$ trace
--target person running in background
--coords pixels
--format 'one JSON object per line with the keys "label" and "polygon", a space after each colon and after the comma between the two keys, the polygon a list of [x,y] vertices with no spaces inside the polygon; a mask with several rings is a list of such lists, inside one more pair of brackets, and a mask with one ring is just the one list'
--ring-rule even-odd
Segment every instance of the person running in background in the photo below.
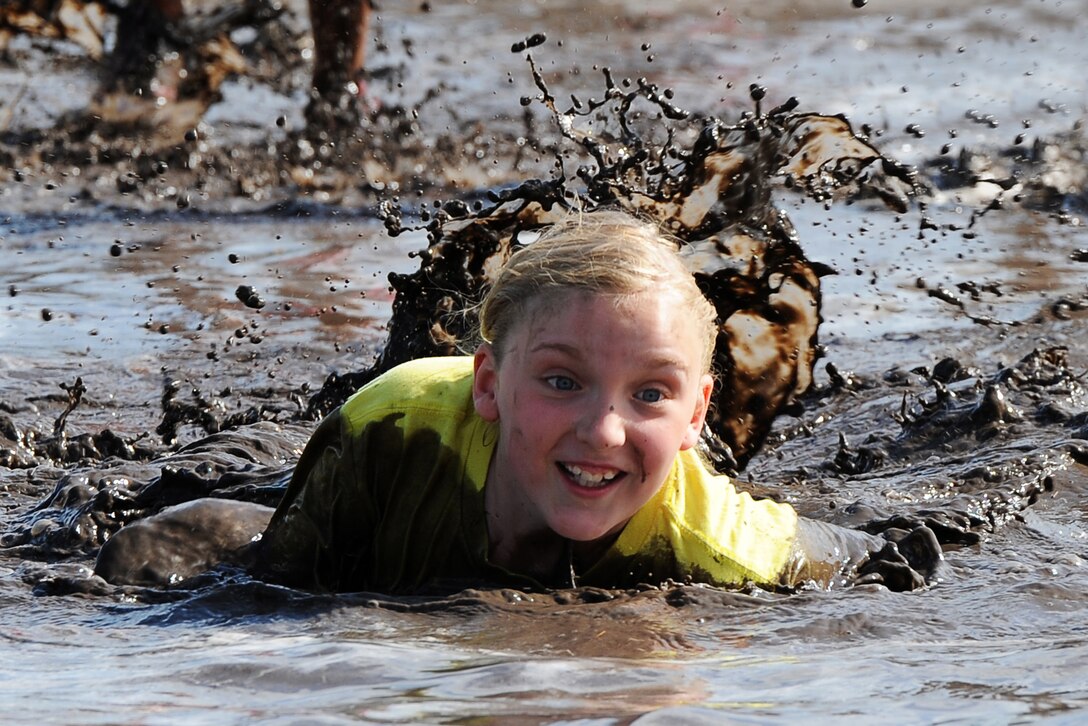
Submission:
{"label": "person running in background", "polygon": [[344,122],[357,126],[360,112],[357,99],[367,93],[363,78],[370,17],[373,8],[371,0],[309,0],[309,9],[314,45],[314,54],[312,76],[312,95],[307,108],[307,120],[313,122],[319,117],[322,106],[329,105]]}
{"label": "person running in background", "polygon": [[[371,0],[308,0],[314,48],[310,96],[306,111],[307,121],[322,124],[329,122],[355,128],[362,119],[359,102],[366,89],[362,77],[365,65],[367,37],[372,6]],[[117,43],[107,63],[112,85],[129,93],[149,96],[162,44],[170,39],[185,16],[182,0],[132,0],[118,11]],[[261,8],[254,8],[253,13],[259,13]]]}

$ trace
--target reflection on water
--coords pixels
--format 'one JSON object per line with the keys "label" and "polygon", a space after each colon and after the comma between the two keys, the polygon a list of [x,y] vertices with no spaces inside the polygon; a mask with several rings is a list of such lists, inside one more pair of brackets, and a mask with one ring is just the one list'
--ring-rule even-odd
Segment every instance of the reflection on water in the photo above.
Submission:
{"label": "reflection on water", "polygon": [[[15,217],[4,243],[14,267],[6,277],[10,290],[0,334],[5,354],[16,358],[64,354],[118,360],[187,345],[217,350],[239,329],[254,324],[254,334],[287,339],[316,336],[322,343],[373,343],[381,339],[377,329],[388,316],[388,273],[412,268],[408,253],[426,246],[420,234],[388,239],[374,219],[327,217],[314,221],[245,216],[215,217],[194,222],[164,216],[132,220],[97,215],[65,216],[64,224],[44,229],[32,224],[25,232]],[[240,284],[256,288],[267,301],[267,310],[247,309],[235,293]],[[250,336],[234,335],[240,345]]]}
{"label": "reflection on water", "polygon": [[[19,704],[20,721],[79,713],[81,722],[114,722],[120,713],[155,723],[311,719],[426,722],[480,719],[560,720],[601,719],[612,724],[645,714],[652,722],[793,719],[810,715],[859,718],[879,712],[901,723],[949,719],[989,722],[1058,715],[1088,706],[1088,692],[1077,682],[1078,665],[1088,653],[1082,636],[1011,632],[953,616],[934,593],[910,603],[887,593],[868,591],[799,597],[787,606],[764,609],[709,603],[674,612],[662,601],[638,617],[627,613],[619,620],[597,614],[601,626],[637,631],[654,615],[678,620],[697,648],[638,656],[623,651],[613,656],[570,653],[529,655],[504,640],[513,634],[494,613],[421,617],[359,607],[301,609],[286,617],[270,615],[159,626],[139,625],[122,612],[87,613],[85,604],[65,602],[69,622],[35,625],[32,638],[23,630],[7,630],[3,652],[20,667],[0,683],[4,703]],[[459,634],[487,627],[492,634],[461,646]],[[1016,609],[1023,601],[1011,592],[1004,599],[1005,608]],[[543,626],[540,637],[556,635],[550,625]],[[1062,618],[1053,624],[1064,629],[1073,625]],[[583,610],[566,614],[592,619]]]}
{"label": "reflection on water", "polygon": [[[951,357],[979,371],[951,390],[970,401],[974,386],[1038,347],[1067,346],[1073,373],[1084,372],[1084,264],[1073,253],[1088,246],[1080,226],[1016,205],[973,217],[997,190],[986,184],[934,192],[922,230],[917,209],[901,216],[862,203],[826,208],[781,193],[807,254],[839,273],[823,279],[825,361],[860,381],[780,422],[781,436],[750,466],[749,478],[775,486],[804,470],[807,480],[780,489],[813,511],[856,499],[925,505],[966,471],[984,482],[991,460],[1052,467],[1053,490],[972,546],[949,550],[947,579],[927,592],[901,595],[874,588],[780,596],[725,593],[693,586],[562,603],[543,597],[487,592],[442,605],[303,596],[223,578],[193,591],[53,597],[50,583],[79,575],[89,558],[47,563],[5,552],[0,561],[0,702],[12,721],[107,723],[302,721],[697,723],[881,716],[897,722],[1010,722],[1045,717],[1071,721],[1088,705],[1086,470],[1068,453],[1088,439],[1085,396],[1072,383],[1064,395],[1011,376],[1006,383],[1026,415],[985,441],[961,436],[912,468],[852,476],[826,468],[844,431],[855,453],[875,434],[905,447],[896,419],[909,371]],[[916,3],[903,7],[826,2],[654,5],[638,2],[438,3],[381,10],[388,63],[404,63],[409,83],[381,90],[391,101],[443,80],[453,88],[423,116],[439,126],[466,117],[483,129],[514,126],[519,96],[534,93],[524,63],[507,48],[529,32],[546,31],[550,45],[536,54],[553,89],[589,96],[601,88],[593,63],[674,88],[678,104],[727,115],[747,104],[748,83],[759,82],[778,100],[797,94],[808,109],[845,113],[891,156],[915,163],[940,157],[944,144],[981,149],[997,167],[1017,136],[1067,132],[1084,113],[1082,2]],[[174,377],[240,405],[320,384],[330,372],[356,369],[374,353],[388,309],[387,273],[418,267],[406,254],[425,245],[421,235],[387,238],[369,213],[312,209],[247,213],[178,211],[172,197],[163,213],[89,205],[33,175],[0,192],[6,299],[0,310],[0,417],[47,430],[65,405],[59,385],[83,377],[92,403],[70,415],[69,427],[147,432],[158,424],[163,382]],[[20,94],[28,76],[50,60],[39,46],[14,46],[28,65],[0,66],[2,130],[45,124],[85,99],[88,72],[67,62]],[[236,80],[210,116],[218,139],[281,134],[271,120],[283,113],[297,127],[301,100]],[[47,493],[61,472],[44,467],[0,470],[0,529]],[[450,176],[505,184],[518,174],[506,163],[498,172],[458,170]],[[241,284],[254,288],[266,304],[250,309],[235,294]],[[1084,189],[1073,180],[1067,221]],[[975,325],[969,315],[1009,324]]]}

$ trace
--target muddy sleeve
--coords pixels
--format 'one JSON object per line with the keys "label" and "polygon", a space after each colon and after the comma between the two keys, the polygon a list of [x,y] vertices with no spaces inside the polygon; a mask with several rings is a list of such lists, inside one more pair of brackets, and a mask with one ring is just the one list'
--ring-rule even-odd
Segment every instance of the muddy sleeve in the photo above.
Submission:
{"label": "muddy sleeve", "polygon": [[940,545],[929,527],[920,526],[910,531],[891,530],[879,536],[805,518],[799,518],[796,540],[790,562],[783,574],[783,584],[792,588],[811,581],[826,588],[850,584],[880,583],[895,591],[913,590],[924,587],[934,576],[943,558]]}
{"label": "muddy sleeve", "polygon": [[358,446],[344,430],[342,418],[338,410],[327,417],[319,426],[304,449],[285,494],[262,537],[257,553],[255,569],[258,576],[288,585],[312,589],[336,591],[359,579],[369,553],[374,511],[368,489],[357,473]]}

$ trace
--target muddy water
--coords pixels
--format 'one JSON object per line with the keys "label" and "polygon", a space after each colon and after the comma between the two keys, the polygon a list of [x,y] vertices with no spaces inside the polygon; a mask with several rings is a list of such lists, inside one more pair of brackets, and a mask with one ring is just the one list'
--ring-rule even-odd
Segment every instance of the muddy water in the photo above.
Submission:
{"label": "muddy water", "polygon": [[[536,93],[524,62],[508,46],[532,32],[547,32],[549,43],[533,52],[554,92],[593,95],[603,88],[594,62],[672,87],[679,105],[727,117],[749,107],[748,83],[764,84],[774,102],[798,95],[805,110],[845,114],[891,157],[917,164],[930,192],[903,215],[866,200],[818,204],[780,188],[776,193],[809,256],[839,273],[823,279],[823,357],[798,417],[783,417],[742,478],[820,518],[856,524],[878,513],[933,511],[967,518],[978,543],[946,543],[947,572],[933,588],[904,595],[873,587],[777,595],[684,585],[640,592],[467,592],[447,600],[391,600],[368,595],[320,597],[263,585],[230,570],[159,590],[83,588],[94,549],[52,553],[9,537],[29,521],[50,532],[31,510],[67,475],[108,470],[116,461],[32,461],[2,469],[0,577],[0,705],[13,722],[245,722],[704,722],[886,717],[897,722],[1079,722],[1088,706],[1088,528],[1086,300],[1084,142],[1074,128],[1085,111],[1083,2],[913,4],[910,9],[831,2],[683,4],[683,11],[641,3],[433,3],[430,12],[387,6],[379,23],[386,47],[370,85],[389,107],[443,81],[450,87],[420,112],[422,131],[398,141],[417,151],[453,138],[465,152],[453,168],[422,155],[364,169],[381,186],[401,185],[405,207],[547,171],[549,129],[541,112],[527,132],[518,99]],[[79,377],[87,390],[65,424],[70,435],[111,430],[147,452],[128,465],[147,480],[160,457],[209,433],[200,419],[179,424],[171,444],[154,435],[171,385],[175,402],[204,401],[220,421],[253,410],[284,447],[267,451],[260,472],[286,467],[309,425],[297,415],[328,375],[365,368],[380,347],[390,302],[385,275],[418,267],[408,253],[427,244],[420,232],[389,238],[376,215],[374,189],[340,182],[261,186],[262,166],[246,157],[249,186],[164,175],[126,194],[125,164],[47,163],[25,151],[14,153],[0,199],[6,300],[0,311],[0,408],[24,438],[47,440]],[[50,128],[59,112],[79,107],[91,76],[75,51],[24,43],[0,73],[4,129]],[[259,76],[228,83],[201,130],[204,156],[253,138],[286,143],[301,120],[300,70],[273,83]],[[1020,174],[1003,207],[978,216],[1001,187],[971,176],[1002,180]],[[531,154],[517,157],[518,137],[542,139]],[[237,293],[244,285],[265,304],[249,308]],[[992,388],[1006,404],[986,404]]]}

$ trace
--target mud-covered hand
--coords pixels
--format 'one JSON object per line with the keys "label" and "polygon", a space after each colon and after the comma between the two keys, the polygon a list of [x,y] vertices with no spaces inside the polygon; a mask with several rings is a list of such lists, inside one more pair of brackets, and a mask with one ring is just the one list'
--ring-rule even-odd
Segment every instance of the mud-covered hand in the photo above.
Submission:
{"label": "mud-covered hand", "polygon": [[909,533],[921,525],[931,530],[941,544],[970,545],[979,543],[980,536],[972,527],[977,524],[967,512],[955,509],[946,510],[922,510],[911,513],[902,513],[868,521],[860,528],[865,531],[892,539],[884,533],[898,530]]}
{"label": "mud-covered hand", "polygon": [[880,534],[886,541],[882,548],[869,554],[858,566],[855,584],[882,584],[892,591],[908,591],[922,588],[934,582],[943,559],[941,547],[935,534],[928,526],[920,525],[910,530],[891,528],[885,530]]}

